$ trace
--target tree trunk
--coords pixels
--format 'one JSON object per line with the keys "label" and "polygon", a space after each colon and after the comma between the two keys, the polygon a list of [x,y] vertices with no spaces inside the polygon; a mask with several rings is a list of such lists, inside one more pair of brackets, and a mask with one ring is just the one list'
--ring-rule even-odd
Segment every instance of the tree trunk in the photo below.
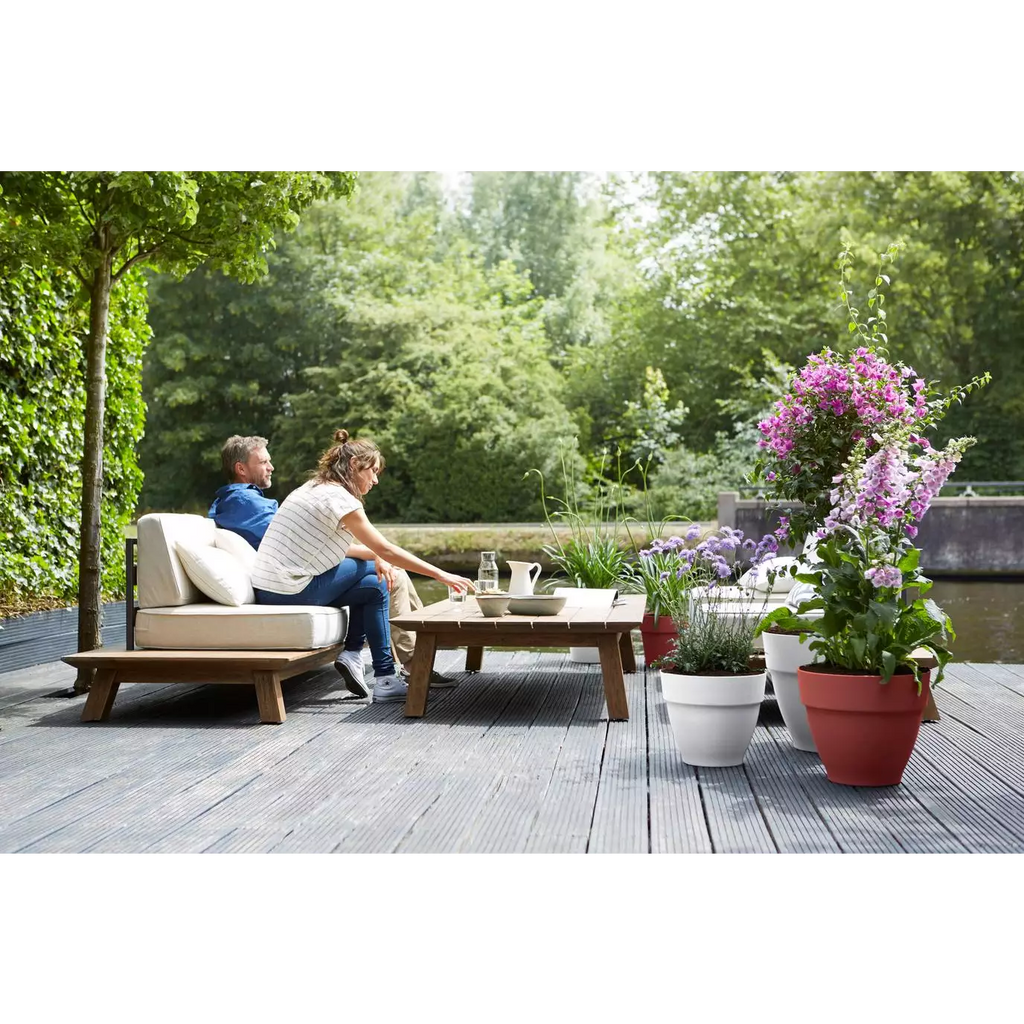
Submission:
{"label": "tree trunk", "polygon": [[[84,449],[81,467],[82,481],[82,508],[79,555],[78,620],[78,652],[89,651],[100,646],[101,608],[101,511],[103,487],[103,450],[105,403],[105,366],[112,274],[113,253],[104,252],[101,263],[95,270],[90,291],[90,328],[86,346],[86,401],[84,427]],[[88,692],[92,680],[92,670],[80,668],[74,686],[74,693]]]}

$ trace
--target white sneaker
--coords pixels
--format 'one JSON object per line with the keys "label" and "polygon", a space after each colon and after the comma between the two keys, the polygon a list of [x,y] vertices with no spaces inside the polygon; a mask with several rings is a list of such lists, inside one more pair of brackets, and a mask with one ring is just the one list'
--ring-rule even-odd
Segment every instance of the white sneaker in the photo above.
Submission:
{"label": "white sneaker", "polygon": [[334,664],[336,669],[344,680],[348,690],[360,697],[367,697],[370,693],[370,685],[365,681],[362,655],[361,651],[352,651],[344,650],[337,657]]}
{"label": "white sneaker", "polygon": [[395,675],[376,678],[374,682],[372,702],[381,703],[404,701],[408,693],[408,685],[399,677]]}

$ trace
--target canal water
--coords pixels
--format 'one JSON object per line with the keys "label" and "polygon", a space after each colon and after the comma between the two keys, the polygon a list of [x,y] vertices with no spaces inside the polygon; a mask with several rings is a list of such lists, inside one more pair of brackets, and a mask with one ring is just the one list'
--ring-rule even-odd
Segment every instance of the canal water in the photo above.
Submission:
{"label": "canal water", "polygon": [[1024,580],[966,580],[949,578],[936,580],[929,594],[951,619],[957,636],[952,648],[955,661],[1024,664]]}
{"label": "canal water", "polygon": [[[936,580],[929,594],[951,618],[957,637],[952,648],[956,661],[1024,664],[1024,579],[985,580],[949,578]],[[417,590],[425,604],[439,600],[447,595],[447,588],[433,580],[413,574]]]}

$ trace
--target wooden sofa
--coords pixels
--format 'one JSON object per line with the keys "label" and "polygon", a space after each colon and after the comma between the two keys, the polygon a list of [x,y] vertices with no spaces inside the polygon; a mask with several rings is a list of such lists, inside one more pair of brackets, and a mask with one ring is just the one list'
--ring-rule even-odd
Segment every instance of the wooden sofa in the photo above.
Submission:
{"label": "wooden sofa", "polygon": [[[348,630],[348,611],[344,608],[256,605],[251,585],[251,567],[256,553],[240,536],[217,528],[212,520],[197,515],[160,513],[141,516],[138,525],[136,568],[132,541],[126,544],[128,606],[125,650],[100,649],[64,657],[67,663],[97,670],[82,715],[82,722],[107,720],[121,683],[234,683],[254,686],[262,723],[282,723],[286,716],[280,681],[334,661]],[[137,582],[138,608],[133,596]]]}

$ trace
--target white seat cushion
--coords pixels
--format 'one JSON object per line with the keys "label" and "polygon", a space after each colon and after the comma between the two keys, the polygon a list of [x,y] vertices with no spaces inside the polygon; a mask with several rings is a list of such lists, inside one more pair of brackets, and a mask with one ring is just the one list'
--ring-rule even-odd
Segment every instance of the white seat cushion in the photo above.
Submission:
{"label": "white seat cushion", "polygon": [[306,650],[328,646],[342,641],[347,634],[348,609],[331,607],[264,605],[249,604],[237,607],[208,603],[197,603],[183,606],[138,609],[135,627],[135,644],[141,648],[223,650]]}
{"label": "white seat cushion", "polygon": [[242,561],[228,551],[212,546],[199,546],[178,541],[175,546],[176,552],[188,576],[204,595],[219,604],[237,607],[255,603],[250,571],[246,569]]}

